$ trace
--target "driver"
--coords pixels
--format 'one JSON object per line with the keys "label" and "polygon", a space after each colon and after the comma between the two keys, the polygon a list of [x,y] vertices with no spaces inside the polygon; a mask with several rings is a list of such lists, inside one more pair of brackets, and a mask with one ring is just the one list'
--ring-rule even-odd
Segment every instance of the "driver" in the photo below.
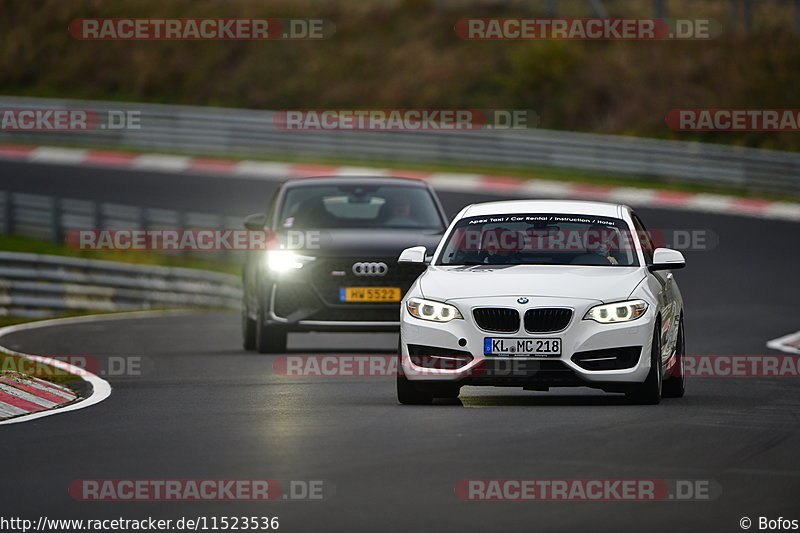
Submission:
{"label": "driver", "polygon": [[399,194],[387,198],[386,202],[388,209],[388,217],[385,222],[385,225],[389,226],[398,225],[405,225],[414,224],[415,222],[412,216],[412,206],[409,197],[405,194]]}
{"label": "driver", "polygon": [[[518,262],[519,252],[514,244],[510,248],[503,239],[512,236],[516,236],[514,231],[503,227],[499,227],[492,230],[487,231],[484,237],[484,241],[486,256],[486,262],[489,264],[508,264]],[[516,239],[510,239],[510,243],[516,243]],[[509,235],[505,232],[511,232]]]}
{"label": "driver", "polygon": [[591,254],[595,254],[603,258],[601,259],[611,265],[619,265],[618,260],[613,256],[614,242],[619,246],[619,230],[612,226],[608,226],[600,224],[594,224],[589,229],[587,233],[587,253]]}

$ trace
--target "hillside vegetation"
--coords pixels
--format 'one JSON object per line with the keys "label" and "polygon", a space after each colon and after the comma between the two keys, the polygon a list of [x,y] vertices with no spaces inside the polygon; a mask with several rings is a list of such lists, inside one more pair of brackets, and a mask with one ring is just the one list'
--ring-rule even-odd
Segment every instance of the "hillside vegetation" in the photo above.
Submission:
{"label": "hillside vegetation", "polygon": [[[536,110],[545,128],[711,141],[789,150],[800,150],[799,133],[677,133],[664,125],[664,116],[672,108],[797,108],[800,83],[800,37],[793,31],[791,3],[759,2],[752,31],[729,26],[729,1],[669,0],[669,16],[684,18],[713,17],[723,25],[723,35],[709,41],[604,42],[570,41],[461,41],[452,28],[460,17],[529,16],[544,15],[528,5],[543,6],[546,2],[453,2],[422,0],[368,2],[364,0],[334,2],[242,0],[219,2],[144,0],[123,3],[109,0],[33,1],[1,0],[3,44],[0,50],[0,94],[139,101],[275,109],[287,108],[458,107]],[[145,41],[103,42],[74,40],[66,30],[71,19],[89,17],[295,17],[327,18],[336,24],[336,36],[326,41]],[[605,1],[612,16],[651,16],[652,1]],[[591,16],[585,2],[562,2],[564,16]]]}

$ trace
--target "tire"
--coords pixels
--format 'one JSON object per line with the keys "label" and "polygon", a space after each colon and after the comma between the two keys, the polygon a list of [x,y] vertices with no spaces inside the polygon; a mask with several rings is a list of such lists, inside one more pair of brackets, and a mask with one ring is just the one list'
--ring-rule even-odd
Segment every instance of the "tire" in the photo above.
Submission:
{"label": "tire", "polygon": [[428,383],[422,384],[423,391],[426,391],[435,398],[444,398],[453,399],[458,397],[460,392],[460,385],[447,382],[443,383]]}
{"label": "tire", "polygon": [[645,405],[654,405],[659,404],[662,396],[662,387],[663,371],[660,356],[660,325],[657,323],[654,333],[650,351],[651,363],[651,368],[644,382],[631,391],[625,394],[630,403]]}
{"label": "tire", "polygon": [[676,364],[668,378],[664,382],[662,390],[662,396],[668,398],[680,398],[684,396],[685,392],[685,371],[684,367],[685,347],[685,342],[683,320],[681,320],[679,327],[677,343],[676,344]]}
{"label": "tire", "polygon": [[241,321],[242,327],[242,342],[244,350],[251,351],[256,349],[256,320],[249,319],[247,310],[243,308]]}
{"label": "tire", "polygon": [[285,327],[273,325],[264,325],[263,309],[259,307],[258,318],[256,322],[255,347],[259,353],[282,353],[286,351],[287,339],[287,331]]}
{"label": "tire", "polygon": [[399,352],[398,357],[398,371],[396,382],[397,399],[400,404],[407,405],[430,405],[433,399],[433,395],[421,390],[412,382],[407,379],[404,374],[402,368],[402,356]]}

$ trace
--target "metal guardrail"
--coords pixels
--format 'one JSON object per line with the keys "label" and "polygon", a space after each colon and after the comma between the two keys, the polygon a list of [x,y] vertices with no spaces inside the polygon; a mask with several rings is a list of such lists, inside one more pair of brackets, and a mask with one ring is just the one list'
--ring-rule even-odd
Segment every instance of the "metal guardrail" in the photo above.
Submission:
{"label": "metal guardrail", "polygon": [[0,252],[0,316],[31,317],[35,318],[51,316],[70,311],[115,311],[163,308],[224,308],[239,309],[242,295],[239,277],[230,275],[193,269],[131,264],[48,255],[8,252]]}
{"label": "metal guardrail", "polygon": [[[0,316],[47,317],[70,311],[114,311],[162,308],[240,308],[241,284],[237,276],[194,269],[142,265],[49,255],[8,252],[0,252]],[[241,227],[241,218],[199,213],[188,213],[176,211],[0,191],[0,220],[3,233],[29,236],[63,243],[69,230],[94,229],[208,229]],[[189,251],[207,258],[239,260],[242,252],[234,251]]]}
{"label": "metal guardrail", "polygon": [[654,180],[683,180],[701,184],[736,187],[754,190],[800,193],[800,154],[734,146],[536,129],[459,131],[285,131],[275,126],[272,111],[132,103],[28,98],[0,96],[0,109],[88,109],[103,113],[109,110],[140,112],[141,129],[99,129],[81,132],[51,131],[42,132],[0,131],[0,140],[110,147],[203,154],[234,155],[341,157],[349,159],[404,163],[410,162],[451,163],[497,166],[539,166],[596,171],[627,176],[649,177]]}
{"label": "metal guardrail", "polygon": [[[6,191],[0,190],[0,233],[23,235],[63,243],[68,233],[73,230],[131,229],[136,230],[159,229],[238,229],[242,227],[241,217],[192,212],[185,212],[156,208],[148,208],[129,205]],[[240,259],[240,251],[187,251],[211,259]]]}

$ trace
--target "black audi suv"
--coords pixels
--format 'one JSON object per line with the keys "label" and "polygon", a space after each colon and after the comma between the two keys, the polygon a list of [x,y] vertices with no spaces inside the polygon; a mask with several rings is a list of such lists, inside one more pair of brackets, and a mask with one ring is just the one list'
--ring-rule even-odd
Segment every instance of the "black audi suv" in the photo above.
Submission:
{"label": "black audi suv", "polygon": [[402,249],[419,245],[434,250],[447,226],[446,216],[433,190],[422,180],[392,177],[320,177],[289,180],[280,187],[266,213],[251,215],[245,219],[245,226],[252,230],[266,229],[272,238],[269,251],[249,251],[243,270],[244,294],[242,321],[243,343],[245,349],[268,353],[285,351],[288,332],[309,331],[397,331],[399,327],[399,301],[425,266],[398,263],[397,259]]}

